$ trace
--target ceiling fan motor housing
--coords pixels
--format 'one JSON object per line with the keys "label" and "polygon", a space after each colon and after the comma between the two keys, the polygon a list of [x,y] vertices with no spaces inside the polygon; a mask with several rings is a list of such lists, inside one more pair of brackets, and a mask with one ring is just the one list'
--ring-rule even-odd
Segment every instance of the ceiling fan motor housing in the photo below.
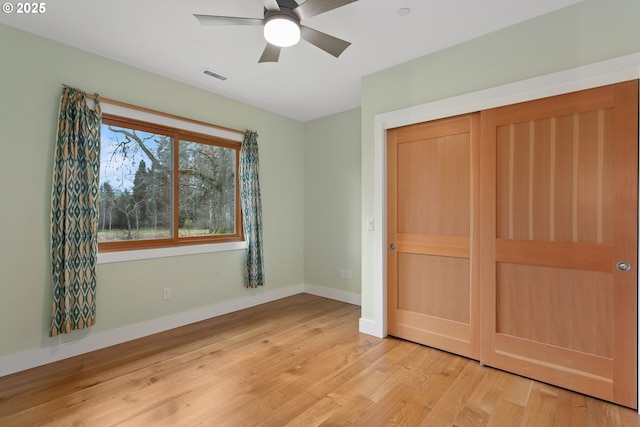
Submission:
{"label": "ceiling fan motor housing", "polygon": [[[294,0],[276,0],[277,3],[279,8],[281,9],[285,8],[291,10],[296,9],[294,8],[298,7],[298,3]],[[264,8],[267,9],[267,7]]]}
{"label": "ceiling fan motor housing", "polygon": [[[300,24],[300,19],[293,11],[293,9],[281,4],[280,6],[280,10],[269,10],[265,9],[264,14],[265,23],[272,19],[279,18],[290,19],[298,25]],[[296,5],[294,1],[294,8],[298,6]]]}

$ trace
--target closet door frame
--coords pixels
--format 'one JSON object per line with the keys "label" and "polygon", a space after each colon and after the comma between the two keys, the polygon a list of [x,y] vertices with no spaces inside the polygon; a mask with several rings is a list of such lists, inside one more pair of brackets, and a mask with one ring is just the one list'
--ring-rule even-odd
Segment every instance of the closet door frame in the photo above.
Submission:
{"label": "closet door frame", "polygon": [[[640,54],[634,54],[581,67],[475,92],[455,97],[376,115],[374,121],[374,153],[373,166],[374,176],[373,213],[363,210],[363,221],[371,218],[376,226],[373,232],[373,252],[370,256],[363,254],[363,269],[369,269],[372,285],[369,289],[364,288],[362,297],[363,313],[359,323],[360,332],[379,337],[387,337],[386,315],[387,311],[386,302],[386,213],[386,131],[392,128],[449,117],[551,96],[559,95],[640,78]],[[368,317],[363,316],[370,312]]]}

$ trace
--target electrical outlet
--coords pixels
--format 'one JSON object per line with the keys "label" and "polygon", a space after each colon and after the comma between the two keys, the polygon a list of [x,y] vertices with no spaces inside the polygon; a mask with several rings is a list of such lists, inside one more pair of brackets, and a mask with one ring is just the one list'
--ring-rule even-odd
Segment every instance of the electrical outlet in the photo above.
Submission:
{"label": "electrical outlet", "polygon": [[339,271],[339,277],[343,279],[350,280],[352,279],[352,271],[347,269],[340,268]]}
{"label": "electrical outlet", "polygon": [[171,288],[164,288],[163,293],[163,299],[166,300],[171,299]]}

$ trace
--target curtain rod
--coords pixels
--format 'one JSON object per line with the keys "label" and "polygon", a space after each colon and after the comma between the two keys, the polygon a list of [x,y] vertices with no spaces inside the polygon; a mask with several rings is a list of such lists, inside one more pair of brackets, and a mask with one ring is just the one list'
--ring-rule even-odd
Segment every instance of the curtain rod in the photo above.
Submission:
{"label": "curtain rod", "polygon": [[[173,119],[181,120],[200,125],[216,128],[222,130],[244,135],[246,132],[235,129],[225,127],[201,121],[183,117],[176,115],[159,111],[122,102],[99,96],[100,102],[106,103],[131,109],[162,116]],[[85,93],[85,97],[95,100],[97,95]]]}

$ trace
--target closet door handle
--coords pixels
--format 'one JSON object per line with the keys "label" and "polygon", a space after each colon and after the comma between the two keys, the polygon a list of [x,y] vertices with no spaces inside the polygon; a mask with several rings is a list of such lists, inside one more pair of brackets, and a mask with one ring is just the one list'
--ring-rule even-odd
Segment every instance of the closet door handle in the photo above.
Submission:
{"label": "closet door handle", "polygon": [[619,271],[626,272],[631,270],[631,267],[629,263],[625,262],[618,262],[616,265],[616,266]]}
{"label": "closet door handle", "polygon": [[389,244],[391,245],[389,246],[391,250],[395,250],[396,247],[394,243],[391,243],[393,244]]}

